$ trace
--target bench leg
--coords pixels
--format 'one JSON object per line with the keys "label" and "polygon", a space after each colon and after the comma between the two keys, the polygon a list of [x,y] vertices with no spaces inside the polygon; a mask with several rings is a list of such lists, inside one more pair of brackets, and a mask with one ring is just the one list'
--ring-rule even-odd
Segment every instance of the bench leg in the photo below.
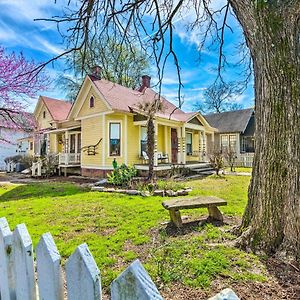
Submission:
{"label": "bench leg", "polygon": [[179,228],[182,227],[182,222],[181,215],[179,210],[170,209],[169,212],[171,221],[175,224],[175,226]]}
{"label": "bench leg", "polygon": [[215,220],[217,220],[223,222],[223,216],[221,212],[220,211],[217,206],[211,205],[208,206],[209,217]]}

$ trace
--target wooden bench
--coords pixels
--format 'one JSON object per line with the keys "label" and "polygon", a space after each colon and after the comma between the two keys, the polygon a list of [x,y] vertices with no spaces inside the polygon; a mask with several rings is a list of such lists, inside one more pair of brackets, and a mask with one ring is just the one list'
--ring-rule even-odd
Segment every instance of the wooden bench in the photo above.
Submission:
{"label": "wooden bench", "polygon": [[209,218],[222,222],[223,218],[222,214],[218,208],[218,206],[225,206],[228,204],[225,200],[212,196],[200,196],[202,197],[186,198],[172,200],[166,201],[165,200],[162,204],[165,209],[169,210],[171,221],[178,227],[182,227],[182,221],[179,209],[186,209],[201,208],[206,207],[208,208]]}

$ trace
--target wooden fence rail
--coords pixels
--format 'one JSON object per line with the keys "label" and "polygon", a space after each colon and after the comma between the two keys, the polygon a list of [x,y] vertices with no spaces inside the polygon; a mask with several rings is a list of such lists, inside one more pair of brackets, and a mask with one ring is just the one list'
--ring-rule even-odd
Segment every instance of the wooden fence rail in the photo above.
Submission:
{"label": "wooden fence rail", "polygon": [[[63,271],[61,265],[61,257],[53,239],[50,233],[46,233],[42,235],[35,250],[36,261],[34,261],[34,255],[32,241],[24,223],[16,226],[15,230],[12,233],[6,218],[0,218],[0,300],[60,300],[64,299],[75,300],[97,300],[102,299],[101,282],[101,275],[93,257],[85,243],[78,246],[71,256],[67,260],[65,265],[66,291],[64,290]],[[111,300],[156,300],[163,299],[155,285],[139,260],[135,260],[128,268],[111,283]],[[232,290],[224,291],[210,299],[216,299],[220,300],[224,299],[239,300]]]}

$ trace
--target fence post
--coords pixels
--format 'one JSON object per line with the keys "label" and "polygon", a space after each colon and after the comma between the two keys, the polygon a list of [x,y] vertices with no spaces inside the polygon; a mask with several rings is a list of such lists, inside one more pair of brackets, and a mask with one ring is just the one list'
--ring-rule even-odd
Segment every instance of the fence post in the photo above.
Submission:
{"label": "fence post", "polygon": [[57,248],[53,239],[50,233],[46,233],[42,235],[42,236],[37,246],[36,251],[37,272],[38,276],[39,298],[45,300],[60,300],[64,299],[63,291],[63,287],[62,272],[60,264],[61,258]]}
{"label": "fence post", "polygon": [[88,248],[86,244],[81,244],[69,258],[66,264],[66,276],[67,282],[68,300],[98,300],[102,299],[101,288],[101,283],[100,272],[95,262],[93,257]]}
{"label": "fence post", "polygon": [[142,265],[139,260],[135,260],[128,268],[111,283],[111,300],[125,300],[129,299],[133,300],[137,300],[141,299],[146,300],[154,299],[161,300],[163,299],[147,272]]}
{"label": "fence post", "polygon": [[33,255],[33,251],[32,242],[26,227],[25,224],[21,224],[16,227],[13,233],[13,248],[14,266],[16,285],[16,295],[17,299],[27,300],[36,300],[36,292],[34,270]]}
{"label": "fence post", "polygon": [[15,288],[15,284],[13,268],[14,268],[13,264],[12,247],[13,239],[13,235],[9,227],[7,220],[3,217],[4,218],[0,218],[0,295],[2,300],[16,300]]}

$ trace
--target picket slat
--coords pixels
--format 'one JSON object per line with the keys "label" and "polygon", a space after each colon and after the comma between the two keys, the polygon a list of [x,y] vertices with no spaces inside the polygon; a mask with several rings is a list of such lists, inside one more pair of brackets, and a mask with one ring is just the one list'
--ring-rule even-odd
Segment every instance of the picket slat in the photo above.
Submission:
{"label": "picket slat", "polygon": [[63,300],[63,285],[62,272],[60,264],[61,258],[57,248],[51,234],[50,233],[46,233],[42,235],[42,236],[37,246],[36,251],[37,272],[38,278],[39,295],[40,299],[47,300]]}
{"label": "picket slat", "polygon": [[93,257],[88,248],[86,244],[81,244],[69,258],[66,264],[66,268],[67,290],[69,300],[97,300],[102,299],[101,288],[101,283],[100,272],[95,262]]}
{"label": "picket slat", "polygon": [[127,269],[112,282],[111,287],[111,300],[126,300],[128,299],[133,300],[137,300],[141,299],[145,300],[163,299],[149,275],[142,265],[139,260],[135,260]]}
{"label": "picket slat", "polygon": [[16,227],[13,233],[13,248],[14,266],[16,285],[16,295],[17,299],[27,300],[36,300],[36,292],[34,271],[33,254],[33,248],[31,239],[26,227],[25,224],[21,224]]}
{"label": "picket slat", "polygon": [[12,300],[16,299],[15,288],[15,284],[13,268],[13,260],[12,251],[13,235],[9,227],[8,221],[4,217],[0,219],[0,291],[2,300]]}

